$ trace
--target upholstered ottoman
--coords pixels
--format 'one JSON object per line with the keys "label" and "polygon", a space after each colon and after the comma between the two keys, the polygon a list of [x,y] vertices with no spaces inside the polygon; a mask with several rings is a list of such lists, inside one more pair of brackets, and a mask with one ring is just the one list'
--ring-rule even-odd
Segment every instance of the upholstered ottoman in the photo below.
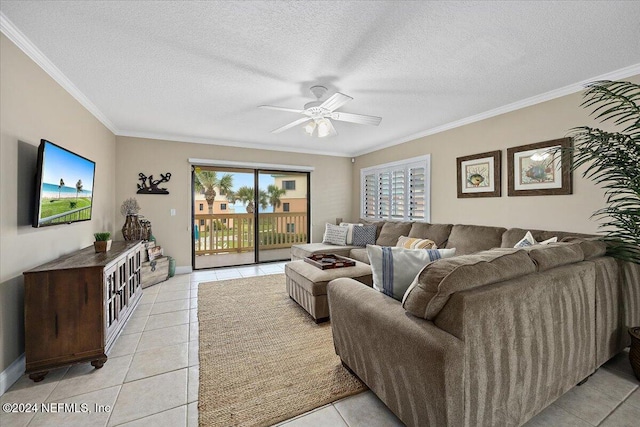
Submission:
{"label": "upholstered ottoman", "polygon": [[329,310],[327,296],[327,283],[334,279],[345,277],[352,278],[368,286],[372,287],[372,280],[371,267],[367,264],[356,261],[356,266],[322,270],[302,260],[297,260],[285,264],[286,286],[289,296],[308,312],[314,319],[318,323],[329,319]]}

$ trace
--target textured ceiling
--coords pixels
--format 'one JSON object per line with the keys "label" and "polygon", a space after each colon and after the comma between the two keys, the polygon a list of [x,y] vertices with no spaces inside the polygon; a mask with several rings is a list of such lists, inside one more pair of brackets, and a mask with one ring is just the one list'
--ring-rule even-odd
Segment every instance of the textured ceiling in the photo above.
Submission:
{"label": "textured ceiling", "polygon": [[[285,1],[157,2],[135,1],[2,1],[0,9],[7,19],[60,70],[99,111],[117,134],[295,151],[355,155],[400,142],[472,116],[615,71],[640,64],[640,2],[511,2]],[[318,83],[355,98],[339,110],[383,117],[379,128],[336,121],[337,138],[308,138],[299,127],[274,136],[270,131],[300,117],[292,113],[257,109],[262,103],[299,109],[313,98],[307,88]]]}

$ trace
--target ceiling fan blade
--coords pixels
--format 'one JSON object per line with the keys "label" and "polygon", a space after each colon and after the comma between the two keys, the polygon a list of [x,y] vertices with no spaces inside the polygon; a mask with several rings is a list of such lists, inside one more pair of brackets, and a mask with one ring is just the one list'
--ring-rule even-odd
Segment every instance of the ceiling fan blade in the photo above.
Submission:
{"label": "ceiling fan blade", "polygon": [[275,134],[280,133],[291,128],[308,121],[312,119],[308,117],[304,117],[306,118],[302,118],[283,126],[272,131],[271,133]]}
{"label": "ceiling fan blade", "polygon": [[330,117],[335,120],[349,122],[353,123],[370,125],[377,126],[381,122],[382,118],[380,117],[349,113],[339,112],[333,112]]}
{"label": "ceiling fan blade", "polygon": [[349,101],[353,99],[353,98],[338,92],[337,92],[321,104],[318,108],[324,108],[332,112],[345,104]]}
{"label": "ceiling fan blade", "polygon": [[303,113],[304,111],[305,110],[293,109],[289,108],[281,107],[266,105],[262,105],[257,108],[274,110],[292,112],[299,113]]}
{"label": "ceiling fan blade", "polygon": [[329,124],[329,135],[327,136],[335,136],[338,134],[336,130],[331,121],[332,120],[327,119],[327,121]]}

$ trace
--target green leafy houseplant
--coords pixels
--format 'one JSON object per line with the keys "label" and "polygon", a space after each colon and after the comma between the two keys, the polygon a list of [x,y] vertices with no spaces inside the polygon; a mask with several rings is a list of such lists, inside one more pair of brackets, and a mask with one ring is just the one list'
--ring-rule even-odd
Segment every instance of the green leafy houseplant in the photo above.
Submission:
{"label": "green leafy houseplant", "polygon": [[111,232],[100,232],[98,233],[94,233],[95,242],[94,243],[94,248],[96,253],[105,252],[110,251],[112,241],[111,240]]}
{"label": "green leafy houseplant", "polygon": [[603,219],[600,227],[605,232],[604,240],[609,244],[609,253],[616,258],[640,264],[640,85],[629,82],[605,81],[599,81],[588,84],[582,107],[594,109],[591,114],[600,122],[612,122],[615,126],[615,132],[584,126],[571,129],[574,145],[568,149],[573,156],[572,171],[586,165],[582,175],[604,188],[607,206],[594,212],[592,216]]}
{"label": "green leafy houseplant", "polygon": [[110,239],[111,235],[111,233],[109,232],[98,232],[100,233],[95,233],[94,236],[96,241],[107,241]]}

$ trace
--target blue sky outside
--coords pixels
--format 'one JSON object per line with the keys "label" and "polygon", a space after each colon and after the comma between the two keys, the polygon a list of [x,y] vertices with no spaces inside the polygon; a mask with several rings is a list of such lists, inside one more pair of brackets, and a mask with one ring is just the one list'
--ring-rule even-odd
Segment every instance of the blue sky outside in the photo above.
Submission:
{"label": "blue sky outside", "polygon": [[58,186],[61,178],[63,179],[66,187],[74,188],[79,179],[82,180],[83,191],[92,191],[93,181],[94,164],[86,159],[80,157],[49,143],[46,143],[44,152],[43,179],[43,183],[46,183]]}

